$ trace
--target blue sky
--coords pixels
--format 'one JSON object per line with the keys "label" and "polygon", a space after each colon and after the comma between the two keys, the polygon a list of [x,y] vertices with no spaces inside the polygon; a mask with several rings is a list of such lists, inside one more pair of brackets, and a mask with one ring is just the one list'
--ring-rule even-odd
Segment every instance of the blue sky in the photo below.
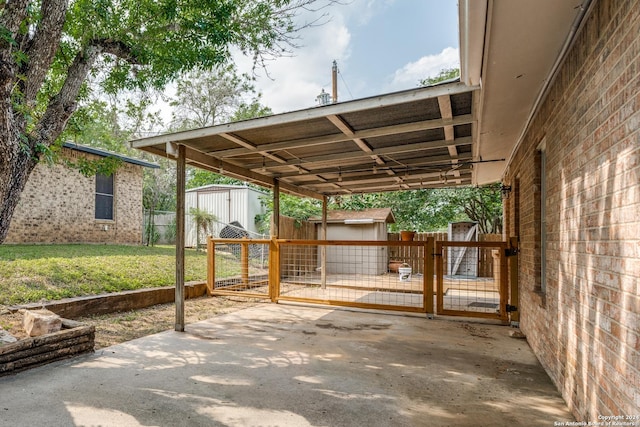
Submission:
{"label": "blue sky", "polygon": [[[263,95],[262,103],[270,106],[275,113],[297,110],[314,106],[316,97],[324,87],[326,92],[331,92],[331,67],[333,59],[337,60],[340,73],[338,78],[339,102],[416,87],[420,79],[437,74],[439,70],[459,65],[457,6],[456,0],[353,0],[345,5],[335,5],[326,10],[330,20],[322,26],[309,28],[300,33],[299,48],[294,51],[294,56],[279,58],[268,64],[269,79],[262,70],[258,72],[256,86]],[[250,63],[247,59],[237,58],[240,71],[250,71]]]}

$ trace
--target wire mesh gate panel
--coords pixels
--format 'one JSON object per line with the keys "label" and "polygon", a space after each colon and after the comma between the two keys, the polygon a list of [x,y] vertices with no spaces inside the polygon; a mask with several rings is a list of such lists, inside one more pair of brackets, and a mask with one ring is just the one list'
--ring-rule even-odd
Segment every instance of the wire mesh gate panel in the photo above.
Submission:
{"label": "wire mesh gate panel", "polygon": [[[508,277],[506,255],[507,242],[474,242],[440,241],[436,243],[437,314],[501,319],[504,323],[509,318],[506,310]],[[492,260],[491,265],[487,265],[486,259]]]}
{"label": "wire mesh gate panel", "polygon": [[[433,272],[432,266],[427,268],[425,255],[426,242],[350,241],[279,241],[279,268],[276,295],[277,300],[316,303],[356,307],[417,312],[427,312],[429,305],[427,287],[427,276],[431,276],[429,289],[432,289],[432,275],[423,275],[423,271]],[[390,271],[390,250],[391,246],[406,246],[405,250],[411,252],[412,265],[408,263],[401,265],[398,271]]]}
{"label": "wire mesh gate panel", "polygon": [[208,270],[207,287],[209,295],[237,295],[249,297],[266,298],[271,296],[269,282],[270,240],[262,239],[213,239],[209,238],[207,247],[208,253]]}

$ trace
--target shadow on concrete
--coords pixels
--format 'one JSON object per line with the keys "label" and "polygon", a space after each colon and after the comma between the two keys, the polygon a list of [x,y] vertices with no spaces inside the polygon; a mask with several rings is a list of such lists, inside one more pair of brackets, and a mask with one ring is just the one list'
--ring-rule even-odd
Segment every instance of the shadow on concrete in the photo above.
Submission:
{"label": "shadow on concrete", "polygon": [[271,304],[257,306],[187,326],[187,333],[166,332],[100,350],[96,354],[0,379],[0,425],[89,426],[393,426],[546,425],[573,419],[560,396],[524,341],[508,337],[510,329],[503,326],[400,315]]}

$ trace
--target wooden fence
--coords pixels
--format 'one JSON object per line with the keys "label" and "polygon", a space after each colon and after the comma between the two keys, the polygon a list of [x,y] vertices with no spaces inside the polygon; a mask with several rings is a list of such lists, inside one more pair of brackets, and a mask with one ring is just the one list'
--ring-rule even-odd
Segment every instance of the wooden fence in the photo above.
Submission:
{"label": "wooden fence", "polygon": [[[280,216],[280,238],[294,240],[314,240],[318,238],[315,224],[305,221],[299,221],[292,218]],[[317,259],[317,247],[309,246],[304,249],[310,253],[302,253],[298,251],[289,253],[281,253],[282,265],[284,269],[290,269],[293,271],[283,271],[284,274],[292,274],[296,271],[312,271],[318,265],[300,265],[310,263]],[[408,246],[389,246],[389,262],[398,261],[414,266],[414,273],[423,273],[423,265],[421,261],[424,257],[424,248]],[[478,277],[492,277],[494,273],[494,265],[495,261],[490,248],[480,248],[478,252]],[[428,237],[433,237],[435,241],[448,241],[448,234],[444,232],[437,232],[433,233],[416,233],[413,241],[426,241]],[[483,242],[499,242],[503,240],[502,234],[480,234],[478,241]],[[388,233],[387,241],[401,241],[399,233]],[[443,253],[443,265],[448,266],[448,252]],[[284,251],[290,250],[287,246]]]}
{"label": "wooden fence", "polygon": [[[318,249],[317,246],[305,246],[301,247],[283,246],[280,254],[282,274],[287,275],[297,275],[309,271],[315,271],[318,265],[317,254]],[[279,223],[279,238],[293,240],[317,240],[317,237],[315,224],[305,221],[301,221],[281,215]]]}
{"label": "wooden fence", "polygon": [[[414,273],[423,273],[422,268],[422,264],[417,261],[423,258],[423,248],[403,247],[389,247],[389,254],[390,261],[400,261],[417,267]],[[478,277],[492,277],[494,274],[494,260],[492,254],[492,250],[487,248],[480,248],[478,255]],[[448,234],[445,232],[436,232],[434,233],[416,233],[414,237],[414,241],[426,241],[428,237],[433,237],[435,241],[448,241]],[[478,240],[482,242],[498,242],[503,240],[501,234],[480,234]],[[400,233],[388,233],[388,241],[396,241],[400,240]],[[448,252],[442,253],[444,266],[448,266]]]}

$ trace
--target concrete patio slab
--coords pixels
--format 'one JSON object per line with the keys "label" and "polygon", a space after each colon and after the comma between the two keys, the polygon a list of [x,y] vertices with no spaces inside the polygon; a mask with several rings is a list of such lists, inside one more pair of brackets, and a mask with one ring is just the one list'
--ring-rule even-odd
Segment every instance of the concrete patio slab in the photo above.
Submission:
{"label": "concrete patio slab", "polygon": [[509,337],[510,328],[498,325],[413,316],[275,304],[260,305],[187,326],[186,333],[166,332],[103,349],[92,355],[61,362],[0,379],[0,426],[441,426],[551,426],[556,421],[574,420],[560,396],[525,342]]}

